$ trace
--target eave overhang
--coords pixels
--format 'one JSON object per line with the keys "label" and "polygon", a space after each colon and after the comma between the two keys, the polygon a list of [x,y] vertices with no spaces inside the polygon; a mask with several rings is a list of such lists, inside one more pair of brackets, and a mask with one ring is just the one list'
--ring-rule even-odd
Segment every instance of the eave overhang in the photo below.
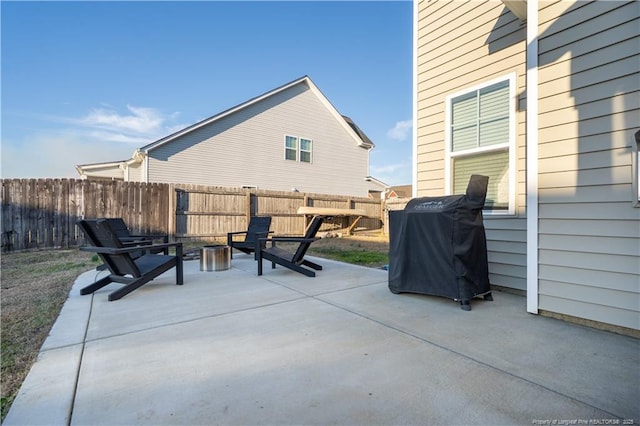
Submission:
{"label": "eave overhang", "polygon": [[527,17],[527,0],[502,0],[502,3],[517,17],[522,21],[526,21]]}

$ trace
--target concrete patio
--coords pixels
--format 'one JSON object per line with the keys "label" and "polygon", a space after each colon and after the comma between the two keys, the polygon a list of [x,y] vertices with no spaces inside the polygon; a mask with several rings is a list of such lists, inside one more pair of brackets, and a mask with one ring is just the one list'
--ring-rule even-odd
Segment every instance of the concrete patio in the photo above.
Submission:
{"label": "concrete patio", "polygon": [[387,289],[387,272],[316,258],[325,268],[311,279],[278,266],[274,271],[266,263],[264,276],[258,277],[253,256],[236,254],[228,271],[200,272],[198,260],[185,262],[184,286],[175,286],[173,270],[120,300],[108,303],[107,294],[118,286],[114,283],[91,296],[79,296],[79,289],[95,280],[96,271],[81,274],[3,425],[168,424],[192,425],[229,424],[461,425],[466,424],[626,424],[640,421],[640,344],[639,340],[526,313],[524,297],[494,291],[494,301],[473,300],[471,312],[462,311],[457,303],[443,298],[407,294],[395,295]]}

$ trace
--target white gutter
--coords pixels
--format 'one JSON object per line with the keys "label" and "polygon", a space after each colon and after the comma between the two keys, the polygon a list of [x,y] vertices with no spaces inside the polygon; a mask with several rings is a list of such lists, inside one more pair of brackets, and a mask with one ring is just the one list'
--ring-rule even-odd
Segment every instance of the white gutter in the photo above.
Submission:
{"label": "white gutter", "polygon": [[538,76],[538,1],[527,1],[527,20],[526,85],[527,95],[526,118],[526,175],[527,237],[527,312],[538,315],[539,295],[539,286],[538,232],[539,218],[538,201]]}

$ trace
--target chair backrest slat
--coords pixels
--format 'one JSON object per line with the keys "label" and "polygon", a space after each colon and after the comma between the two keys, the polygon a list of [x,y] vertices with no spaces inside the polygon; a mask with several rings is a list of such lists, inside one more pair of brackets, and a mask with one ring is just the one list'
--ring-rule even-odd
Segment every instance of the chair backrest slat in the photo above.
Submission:
{"label": "chair backrest slat", "polygon": [[[112,229],[108,220],[102,219],[94,219],[92,220],[81,220],[78,223],[92,245],[97,247],[118,248],[123,248],[122,243]],[[141,273],[129,253],[115,254],[110,254],[98,253],[102,260],[112,273],[116,275],[131,275],[135,277],[140,277]]]}
{"label": "chair backrest slat", "polygon": [[119,238],[127,238],[131,236],[130,230],[128,228],[126,224],[122,218],[105,218],[104,220],[108,221],[112,231]]}
{"label": "chair backrest slat", "polygon": [[262,233],[268,233],[269,231],[272,219],[270,216],[253,216],[250,220],[245,238],[245,242],[250,243],[255,243],[257,239],[257,234]]}
{"label": "chair backrest slat", "polygon": [[[324,216],[314,216],[311,223],[307,229],[304,238],[309,239],[315,238],[324,220]],[[293,263],[300,264],[304,259],[304,257],[308,249],[312,242],[304,242],[300,244],[291,260]]]}

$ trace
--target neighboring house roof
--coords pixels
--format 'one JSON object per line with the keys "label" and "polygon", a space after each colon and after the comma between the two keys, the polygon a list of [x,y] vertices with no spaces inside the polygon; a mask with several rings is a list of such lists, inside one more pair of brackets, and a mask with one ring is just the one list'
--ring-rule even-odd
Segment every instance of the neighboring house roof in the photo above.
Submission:
{"label": "neighboring house roof", "polygon": [[103,163],[96,163],[76,165],[76,169],[80,176],[93,177],[104,179],[113,179],[122,180],[124,175],[123,170],[128,160],[123,161],[119,161]]}
{"label": "neighboring house roof", "polygon": [[401,198],[412,197],[412,185],[400,185],[398,186],[394,186],[390,187],[388,197],[391,198],[396,197]]}
{"label": "neighboring house roof", "polygon": [[127,165],[135,164],[141,161],[140,155],[137,150],[130,159],[110,162],[81,164],[74,166],[80,176],[93,177],[111,179],[117,179],[122,180],[124,177],[124,171]]}
{"label": "neighboring house roof", "polygon": [[384,191],[389,188],[389,185],[371,176],[366,176],[365,179],[368,182],[372,183],[371,187],[370,185],[370,190],[375,190]]}
{"label": "neighboring house roof", "polygon": [[[304,76],[281,86],[217,114],[139,148],[134,153],[131,159],[111,162],[77,165],[76,169],[81,176],[101,176],[99,170],[116,169],[124,170],[125,166],[140,163],[149,152],[194,131],[240,111],[299,84],[306,84],[310,89],[326,107],[339,123],[342,123],[345,129],[353,138],[356,143],[363,148],[369,150],[376,146],[359,127],[349,117],[341,115],[317,87],[308,76]],[[120,179],[124,178],[124,172],[120,172]]]}
{"label": "neighboring house roof", "polygon": [[375,146],[374,144],[364,133],[352,120],[352,119],[348,117],[343,115],[342,117],[352,129],[360,138],[363,142],[362,145],[369,148],[373,148]]}
{"label": "neighboring house roof", "polygon": [[300,84],[307,84],[311,90],[325,105],[338,120],[344,123],[345,128],[352,133],[358,144],[369,150],[375,146],[367,136],[353,122],[350,118],[341,115],[311,80],[308,76],[304,76],[272,90],[226,110],[220,113],[194,124],[174,133],[142,147],[137,150],[146,153],[165,144],[169,143],[177,138],[246,108],[254,104],[288,89],[293,86]]}

